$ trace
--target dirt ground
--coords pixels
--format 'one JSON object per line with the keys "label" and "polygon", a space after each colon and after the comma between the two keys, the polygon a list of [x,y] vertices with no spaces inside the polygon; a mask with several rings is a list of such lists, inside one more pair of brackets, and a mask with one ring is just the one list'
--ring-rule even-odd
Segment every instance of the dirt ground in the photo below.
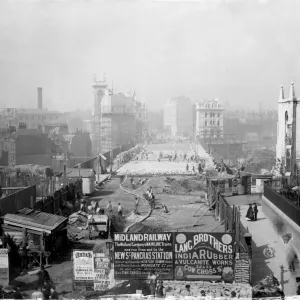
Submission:
{"label": "dirt ground", "polygon": [[[119,202],[123,207],[123,211],[126,218],[119,218],[115,223],[115,230],[120,232],[129,225],[134,225],[129,232],[164,231],[210,231],[216,228],[215,231],[222,231],[221,227],[217,228],[218,222],[209,212],[197,222],[199,218],[207,209],[200,197],[203,192],[204,187],[199,176],[173,176],[171,174],[160,176],[148,177],[144,185],[137,185],[133,191],[130,184],[130,176],[124,185],[125,188],[134,192],[141,196],[144,194],[148,187],[152,187],[156,197],[155,204],[155,208],[147,219],[142,224],[139,220],[149,212],[149,203],[141,200],[138,209],[139,215],[133,214],[135,200],[135,196],[125,192],[120,188],[121,178],[113,178],[109,181],[105,183],[104,188],[89,198],[89,202],[93,200],[98,201],[99,206],[105,210],[109,201],[111,201],[113,206],[114,214],[117,214],[117,207]],[[70,250],[61,261],[54,262],[52,266],[47,269],[56,286],[57,292],[62,296],[66,298],[78,298],[84,295],[80,293],[74,293],[72,290],[72,280],[73,264]],[[30,276],[27,274],[16,278],[12,284],[21,285],[21,290],[28,299],[33,291],[37,278],[36,276]],[[86,249],[95,249],[95,247],[102,251],[107,252],[105,244],[106,240],[90,240],[85,236],[75,247],[82,247]],[[189,144],[164,144],[165,150],[170,151],[182,151],[188,153],[192,153]],[[126,163],[122,168],[144,168],[148,170],[151,168],[151,162],[143,161]],[[149,151],[161,151],[161,145],[152,145],[147,147]],[[167,173],[172,163],[161,163],[160,165],[163,171]],[[162,206],[164,204],[167,208],[169,213],[165,213]],[[93,296],[99,296],[103,293],[93,293]],[[88,292],[83,294],[87,296]]]}

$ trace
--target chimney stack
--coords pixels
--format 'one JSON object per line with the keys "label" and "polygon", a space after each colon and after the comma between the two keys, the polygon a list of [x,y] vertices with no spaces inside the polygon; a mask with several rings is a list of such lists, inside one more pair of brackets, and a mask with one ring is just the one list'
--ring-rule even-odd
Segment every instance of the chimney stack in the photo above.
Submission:
{"label": "chimney stack", "polygon": [[43,109],[43,105],[42,92],[42,87],[39,87],[37,88],[38,92],[38,109]]}

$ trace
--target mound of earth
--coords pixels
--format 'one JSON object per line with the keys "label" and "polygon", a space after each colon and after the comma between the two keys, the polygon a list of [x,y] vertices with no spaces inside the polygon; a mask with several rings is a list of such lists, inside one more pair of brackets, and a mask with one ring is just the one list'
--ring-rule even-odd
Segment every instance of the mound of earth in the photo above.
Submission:
{"label": "mound of earth", "polygon": [[135,294],[137,290],[142,290],[142,294],[145,295],[149,295],[150,293],[150,289],[149,284],[145,281],[147,280],[128,280],[130,281],[126,281],[121,284],[117,286],[116,286],[106,293],[106,295],[110,295],[129,294]]}
{"label": "mound of earth", "polygon": [[163,188],[163,192],[167,193],[178,194],[184,194],[196,191],[202,191],[203,187],[198,177],[188,178],[182,178],[166,177],[165,181],[165,185]]}

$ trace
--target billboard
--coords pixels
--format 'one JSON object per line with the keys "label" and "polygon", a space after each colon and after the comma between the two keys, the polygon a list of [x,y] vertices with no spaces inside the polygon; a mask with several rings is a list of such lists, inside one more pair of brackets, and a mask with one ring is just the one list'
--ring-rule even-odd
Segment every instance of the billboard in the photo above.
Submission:
{"label": "billboard", "polygon": [[73,252],[73,260],[74,280],[77,281],[93,281],[94,279],[94,256],[93,251],[87,251],[78,250],[74,251]]}
{"label": "billboard", "polygon": [[9,264],[8,253],[8,249],[4,248],[0,249],[0,284],[4,286],[7,286],[9,283]]}
{"label": "billboard", "polygon": [[103,254],[105,253],[95,253],[94,256],[94,290],[97,291],[104,291],[108,289],[110,284],[109,273],[110,275],[110,267],[111,269],[110,263],[110,259]]}
{"label": "billboard", "polygon": [[114,233],[114,275],[116,280],[129,279],[147,279],[149,272],[154,271],[160,274],[159,278],[164,279],[173,279],[173,233]]}
{"label": "billboard", "polygon": [[223,280],[226,282],[234,282],[234,255],[233,250],[234,241],[233,234],[227,233],[206,233],[189,232],[185,233],[175,233],[174,250],[174,280]]}

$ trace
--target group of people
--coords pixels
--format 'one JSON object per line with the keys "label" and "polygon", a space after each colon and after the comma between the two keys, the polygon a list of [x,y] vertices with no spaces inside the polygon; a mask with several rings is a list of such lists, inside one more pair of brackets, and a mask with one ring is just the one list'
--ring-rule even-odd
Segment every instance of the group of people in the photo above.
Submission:
{"label": "group of people", "polygon": [[[150,292],[152,296],[156,296],[158,298],[162,298],[166,296],[166,290],[163,284],[163,282],[162,280],[158,280],[159,274],[160,273],[155,273],[155,271],[151,271],[148,276],[149,285],[150,289]],[[190,291],[190,286],[188,283],[183,290],[180,290],[180,295],[183,296],[193,296],[191,290]]]}
{"label": "group of people", "polygon": [[258,210],[256,202],[252,208],[252,204],[249,204],[249,207],[246,214],[246,218],[250,219],[252,221],[257,221],[257,218]]}

